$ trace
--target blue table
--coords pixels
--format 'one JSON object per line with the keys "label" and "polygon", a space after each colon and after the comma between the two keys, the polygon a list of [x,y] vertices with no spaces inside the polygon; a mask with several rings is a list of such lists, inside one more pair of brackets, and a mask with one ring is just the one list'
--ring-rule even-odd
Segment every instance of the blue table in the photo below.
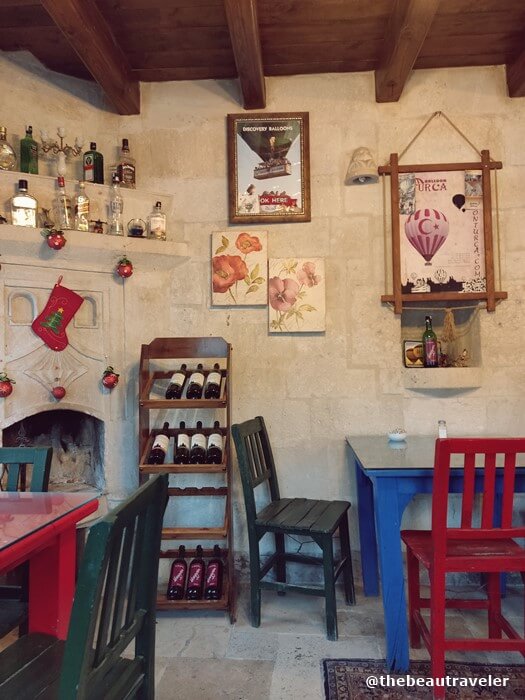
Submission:
{"label": "blue table", "polygon": [[[404,567],[400,535],[402,515],[407,505],[417,493],[432,493],[435,436],[410,436],[405,443],[389,443],[385,435],[377,436],[348,436],[350,463],[354,465],[357,484],[359,531],[364,592],[366,596],[379,596],[379,569],[381,574],[381,585],[385,622],[386,648],[386,661],[389,671],[406,672],[409,668],[409,652],[407,622],[407,610],[404,583]],[[456,493],[462,491],[462,469],[451,470],[450,491]],[[525,467],[517,470],[516,489],[525,493]],[[482,489],[482,469],[477,476],[477,488]]]}

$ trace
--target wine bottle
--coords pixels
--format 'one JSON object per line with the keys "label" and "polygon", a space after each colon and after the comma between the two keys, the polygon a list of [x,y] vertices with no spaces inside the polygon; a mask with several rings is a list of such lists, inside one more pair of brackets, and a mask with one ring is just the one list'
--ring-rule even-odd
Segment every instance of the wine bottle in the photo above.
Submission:
{"label": "wine bottle", "polygon": [[202,556],[202,546],[198,545],[196,549],[196,557],[191,562],[189,568],[186,596],[187,600],[198,600],[202,599],[203,593],[205,573],[205,565]]}
{"label": "wine bottle", "polygon": [[218,421],[214,421],[214,427],[215,431],[209,435],[207,443],[206,459],[206,463],[211,464],[222,464],[223,448],[223,442],[222,435],[218,429],[220,425]]}
{"label": "wine bottle", "polygon": [[174,373],[170,379],[170,383],[166,391],[165,398],[168,399],[180,399],[182,395],[185,381],[187,377],[187,373],[186,369],[187,365],[185,363],[181,365],[180,370]]}
{"label": "wine bottle", "polygon": [[169,423],[165,422],[162,429],[163,432],[158,433],[154,438],[153,445],[148,458],[148,464],[163,464],[168,450],[170,438],[166,431],[169,429]]}
{"label": "wine bottle", "polygon": [[222,595],[223,573],[223,564],[221,556],[221,551],[219,545],[215,545],[213,551],[214,556],[209,562],[206,569],[205,584],[204,598],[210,600],[219,600]]}
{"label": "wine bottle", "polygon": [[196,370],[190,376],[188,383],[188,387],[186,393],[186,399],[201,399],[202,397],[204,383],[205,377],[202,371],[203,367],[202,363],[199,363]]}
{"label": "wine bottle", "polygon": [[439,362],[437,337],[432,327],[432,320],[431,316],[426,316],[425,319],[426,328],[423,334],[422,341],[424,353],[424,365],[429,368],[438,367]]}
{"label": "wine bottle", "polygon": [[135,159],[131,157],[130,152],[128,139],[122,139],[122,146],[119,161],[117,165],[117,174],[122,187],[127,188],[135,188],[136,184],[136,170]]}
{"label": "wine bottle", "polygon": [[206,464],[206,436],[201,432],[202,426],[202,421],[197,421],[196,430],[191,439],[190,455],[189,462],[192,464]]}
{"label": "wine bottle", "polygon": [[33,174],[38,174],[38,144],[34,139],[32,126],[27,126],[25,136],[20,142],[20,170],[23,172]]}
{"label": "wine bottle", "polygon": [[221,382],[221,378],[220,367],[218,363],[214,363],[214,369],[207,375],[204,391],[204,397],[207,399],[219,399],[220,395]]}
{"label": "wine bottle", "polygon": [[168,585],[166,596],[168,600],[182,600],[184,596],[187,572],[187,563],[185,559],[185,546],[180,544],[179,549],[178,556],[172,563]]}
{"label": "wine bottle", "polygon": [[190,463],[190,440],[189,436],[185,431],[185,422],[181,420],[179,427],[180,432],[177,434],[174,461],[175,464],[186,464]]}

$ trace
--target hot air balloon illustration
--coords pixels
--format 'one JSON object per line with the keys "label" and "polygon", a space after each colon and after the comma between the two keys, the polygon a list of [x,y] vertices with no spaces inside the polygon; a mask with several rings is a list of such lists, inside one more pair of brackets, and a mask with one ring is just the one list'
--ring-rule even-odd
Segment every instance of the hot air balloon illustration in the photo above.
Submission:
{"label": "hot air balloon illustration", "polygon": [[410,243],[422,256],[426,261],[425,265],[431,265],[431,260],[435,254],[441,247],[447,238],[449,230],[449,224],[447,218],[443,213],[433,209],[418,209],[408,217],[405,223],[405,233]]}
{"label": "hot air balloon illustration", "polygon": [[261,180],[291,174],[291,163],[286,156],[292,144],[300,133],[300,120],[287,120],[285,121],[277,121],[259,122],[257,129],[251,130],[240,129],[239,135],[245,142],[259,157],[262,161],[254,168],[254,178]]}

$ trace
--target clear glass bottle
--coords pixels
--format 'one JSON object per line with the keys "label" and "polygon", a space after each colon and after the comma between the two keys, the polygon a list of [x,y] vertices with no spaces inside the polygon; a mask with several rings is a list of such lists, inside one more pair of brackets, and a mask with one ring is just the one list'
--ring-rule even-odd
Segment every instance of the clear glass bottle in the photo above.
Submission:
{"label": "clear glass bottle", "polygon": [[75,196],[74,217],[74,229],[82,231],[89,231],[90,200],[85,191],[85,184],[82,180],[78,182],[79,190]]}
{"label": "clear glass bottle", "polygon": [[90,150],[85,152],[83,155],[83,167],[84,181],[93,183],[102,184],[104,183],[104,166],[103,155],[96,150],[97,146],[96,142],[90,142]]}
{"label": "clear glass bottle", "polygon": [[124,235],[124,229],[122,217],[123,211],[123,200],[120,188],[120,182],[118,176],[114,175],[110,191],[109,212],[108,229],[108,233],[112,235]]}
{"label": "clear glass bottle", "polygon": [[18,185],[18,193],[11,200],[11,210],[12,224],[17,226],[36,227],[37,201],[34,197],[28,194],[28,185],[27,180],[19,180]]}
{"label": "clear glass bottle", "polygon": [[55,227],[62,230],[73,229],[73,218],[72,213],[71,200],[69,196],[67,196],[65,189],[65,182],[63,176],[58,176],[57,181],[58,190],[55,198],[53,202],[53,206],[55,222]]}
{"label": "clear glass bottle", "polygon": [[126,188],[136,188],[136,172],[135,159],[130,154],[128,139],[122,139],[122,146],[116,173],[122,186]]}
{"label": "clear glass bottle", "polygon": [[17,163],[17,159],[15,151],[7,141],[7,132],[6,127],[0,125],[0,170],[4,170],[11,171],[15,169]]}
{"label": "clear glass bottle", "polygon": [[33,137],[33,131],[32,126],[27,126],[25,136],[20,142],[20,168],[21,172],[33,174],[38,174],[38,145],[36,141]]}
{"label": "clear glass bottle", "polygon": [[157,201],[152,211],[148,217],[148,233],[149,237],[159,240],[166,240],[166,214],[163,213],[161,209],[162,205],[160,201]]}
{"label": "clear glass bottle", "polygon": [[441,439],[447,438],[447,428],[446,421],[444,420],[438,420],[438,437]]}

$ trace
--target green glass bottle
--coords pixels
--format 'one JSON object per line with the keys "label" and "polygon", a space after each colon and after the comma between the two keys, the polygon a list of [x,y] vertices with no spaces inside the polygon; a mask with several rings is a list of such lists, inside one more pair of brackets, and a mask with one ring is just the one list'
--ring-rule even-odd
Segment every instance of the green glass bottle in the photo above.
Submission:
{"label": "green glass bottle", "polygon": [[432,327],[432,320],[431,316],[425,316],[425,323],[426,327],[423,334],[422,341],[424,352],[424,363],[425,367],[439,367],[439,358],[437,337]]}
{"label": "green glass bottle", "polygon": [[84,181],[87,182],[100,184],[104,184],[104,166],[102,154],[96,150],[97,147],[95,142],[90,142],[90,150],[84,153],[83,158],[83,165]]}
{"label": "green glass bottle", "polygon": [[26,126],[26,135],[20,142],[20,171],[31,174],[38,174],[38,144],[34,139],[32,126]]}

